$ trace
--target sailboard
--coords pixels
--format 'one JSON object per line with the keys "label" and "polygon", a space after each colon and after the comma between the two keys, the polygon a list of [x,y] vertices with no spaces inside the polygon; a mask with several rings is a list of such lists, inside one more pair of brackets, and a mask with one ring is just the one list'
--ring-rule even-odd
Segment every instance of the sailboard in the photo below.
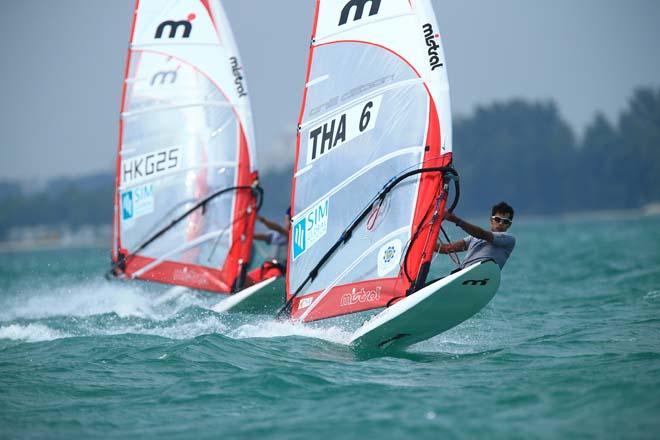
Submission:
{"label": "sailboard", "polygon": [[212,307],[212,310],[218,313],[240,313],[266,315],[274,315],[284,302],[284,277],[280,276],[273,276],[244,289],[225,299]]}
{"label": "sailboard", "polygon": [[414,294],[406,297],[373,317],[357,330],[351,337],[350,344],[360,350],[400,350],[418,342],[423,341],[452,328],[470,318],[487,305],[494,296],[500,284],[500,267],[490,259],[470,266],[426,286]]}
{"label": "sailboard", "polygon": [[[449,88],[445,60],[434,12],[429,0],[317,0],[303,99],[299,120],[291,205],[293,214],[289,245],[289,268],[286,280],[286,305],[281,312],[297,322],[308,322],[386,307],[412,295],[424,287],[445,209],[453,209],[458,199],[457,173],[452,166],[452,133]],[[455,188],[452,205],[448,205],[453,181]]]}
{"label": "sailboard", "polygon": [[123,86],[115,186],[112,246],[112,273],[118,277],[151,281],[220,293],[230,293],[240,290],[250,258],[255,216],[261,200],[258,178],[251,108],[242,63],[223,8],[217,0],[136,0]]}

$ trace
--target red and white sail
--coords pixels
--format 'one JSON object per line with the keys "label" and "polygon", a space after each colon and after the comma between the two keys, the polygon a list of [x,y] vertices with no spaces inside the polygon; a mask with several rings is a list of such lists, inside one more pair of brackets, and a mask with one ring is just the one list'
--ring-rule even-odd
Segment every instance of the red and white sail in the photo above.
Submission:
{"label": "red and white sail", "polygon": [[[242,266],[249,261],[255,213],[255,195],[249,188],[257,179],[251,111],[242,63],[223,9],[217,0],[136,0],[123,91],[117,164],[112,256],[115,272],[130,277],[220,292],[230,292]],[[224,192],[186,215],[196,204],[214,194],[230,188],[239,188]],[[172,221],[182,216],[183,220],[168,228]]]}
{"label": "red and white sail", "polygon": [[[429,0],[317,0],[317,4],[303,100],[300,116],[292,200],[293,222],[290,235],[287,293],[292,319],[311,321],[386,306],[389,302],[404,296],[415,280],[422,264],[430,262],[446,200],[440,172],[421,173],[406,179],[389,192],[383,203],[358,225],[330,256],[326,254],[341,238],[344,231],[390,180],[408,171],[450,165],[452,154],[451,114],[446,66],[437,23]],[[433,222],[431,216],[439,213],[439,220]]]}

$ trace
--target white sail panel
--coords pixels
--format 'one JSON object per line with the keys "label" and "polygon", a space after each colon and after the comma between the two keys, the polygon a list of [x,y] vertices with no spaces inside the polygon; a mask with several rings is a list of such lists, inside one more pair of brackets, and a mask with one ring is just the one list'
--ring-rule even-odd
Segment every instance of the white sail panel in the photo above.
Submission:
{"label": "white sail panel", "polygon": [[408,62],[428,86],[435,102],[444,104],[437,108],[443,131],[443,153],[451,152],[452,145],[450,103],[446,63],[437,21],[430,0],[376,0],[330,1],[324,0],[319,3],[318,19],[314,39],[317,45],[333,41],[362,41],[376,44],[397,54]]}
{"label": "white sail panel", "polygon": [[[408,65],[393,54],[373,46],[356,43],[327,44],[317,48],[311,78],[328,75],[328,79],[315,84],[308,89],[306,114],[310,117],[309,123],[303,119],[299,159],[310,157],[316,140],[319,158],[306,166],[308,171],[296,177],[294,233],[302,227],[307,211],[297,212],[299,206],[314,206],[321,200],[328,199],[328,231],[313,245],[291,266],[290,282],[294,286],[299,285],[363,207],[367,205],[389,179],[404,170],[419,166],[423,158],[428,106],[428,97],[423,84]],[[302,293],[322,290],[330,286],[377,278],[377,256],[380,250],[371,244],[397,239],[404,243],[408,242],[417,189],[416,181],[399,186],[389,202],[399,208],[382,213],[382,220],[371,231],[362,226],[341,250],[341,258],[330,259],[316,279],[307,285]],[[356,263],[356,267],[346,272],[347,262]],[[307,234],[313,233],[313,229],[308,229]]]}
{"label": "white sail panel", "polygon": [[196,0],[140,0],[138,13],[136,17],[136,27],[132,47],[137,50],[141,49],[162,52],[187,62],[206,74],[222,91],[237,113],[245,131],[252,160],[250,164],[252,170],[257,169],[253,124],[247,82],[243,69],[243,64],[226,15],[218,1]]}
{"label": "white sail panel", "polygon": [[219,2],[214,1],[208,3],[217,30],[220,37],[220,43],[225,51],[225,55],[229,61],[231,73],[230,82],[226,92],[229,99],[237,112],[247,138],[247,146],[249,151],[250,161],[250,172],[258,170],[258,158],[256,152],[256,143],[255,139],[253,118],[249,96],[249,89],[244,70],[242,59],[232,33],[230,23]]}
{"label": "white sail panel", "polygon": [[[124,124],[123,144],[120,168],[122,203],[122,245],[128,249],[134,249],[152,233],[199,200],[217,190],[235,185],[239,135],[237,121],[229,104],[213,84],[192,67],[160,54],[137,53],[136,76],[132,78],[128,91],[131,98],[128,107],[122,116]],[[167,232],[165,236],[153,243],[147,251],[150,256],[160,255],[232,222],[232,204],[235,193],[231,193],[212,201],[206,214],[193,214],[189,219]],[[179,261],[214,267],[221,267],[233,236],[230,227],[224,235],[199,246],[196,250],[216,248],[213,258],[191,259],[191,252],[183,253]],[[151,188],[150,195],[154,208],[150,214],[140,218],[131,215],[125,204],[130,204],[135,188]],[[159,76],[165,71],[174,72],[171,76]]]}

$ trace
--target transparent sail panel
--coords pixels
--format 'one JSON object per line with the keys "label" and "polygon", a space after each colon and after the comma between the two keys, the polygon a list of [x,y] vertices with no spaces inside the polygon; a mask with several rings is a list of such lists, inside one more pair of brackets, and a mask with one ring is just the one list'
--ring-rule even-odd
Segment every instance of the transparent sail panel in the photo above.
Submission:
{"label": "transparent sail panel", "polygon": [[[336,43],[316,48],[302,125],[294,204],[295,210],[292,238],[290,279],[291,291],[295,290],[347,227],[389,180],[407,170],[419,168],[424,154],[424,138],[428,122],[428,94],[422,82],[405,62],[393,53],[373,45],[354,43]],[[306,286],[301,294],[322,290],[331,285],[397,275],[398,264],[378,265],[379,254],[393,245],[397,254],[393,258],[399,259],[409,238],[418,185],[416,179],[411,179],[396,187],[374,221],[361,224],[350,239],[324,266],[314,281]]]}
{"label": "transparent sail panel", "polygon": [[[131,252],[152,235],[166,226],[201,200],[222,189],[235,186],[239,130],[235,114],[215,85],[191,66],[163,55],[146,53],[135,53],[131,62],[131,70],[127,83],[127,99],[123,114],[123,142],[120,166],[121,234],[122,246]],[[235,193],[230,191],[196,211],[141,252],[143,256],[217,268],[222,265],[232,240],[231,234],[232,210]]]}

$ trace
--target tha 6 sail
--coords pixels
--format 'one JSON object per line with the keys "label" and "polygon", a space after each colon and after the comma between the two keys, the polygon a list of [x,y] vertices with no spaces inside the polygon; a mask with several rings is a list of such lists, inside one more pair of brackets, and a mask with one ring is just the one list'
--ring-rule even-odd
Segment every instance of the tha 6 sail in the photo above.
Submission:
{"label": "tha 6 sail", "polygon": [[255,190],[257,177],[250,105],[241,60],[222,7],[216,0],[138,0],[135,7],[122,97],[118,155],[116,167],[116,187],[112,253],[113,271],[116,275],[227,293],[240,287],[237,282],[249,260],[258,194]]}
{"label": "tha 6 sail", "polygon": [[299,124],[292,202],[293,216],[289,249],[289,271],[287,275],[287,309],[293,319],[311,321],[385,306],[422,285],[431,259],[447,198],[445,178],[451,171],[452,141],[449,90],[444,56],[433,10],[429,0],[318,0]]}

